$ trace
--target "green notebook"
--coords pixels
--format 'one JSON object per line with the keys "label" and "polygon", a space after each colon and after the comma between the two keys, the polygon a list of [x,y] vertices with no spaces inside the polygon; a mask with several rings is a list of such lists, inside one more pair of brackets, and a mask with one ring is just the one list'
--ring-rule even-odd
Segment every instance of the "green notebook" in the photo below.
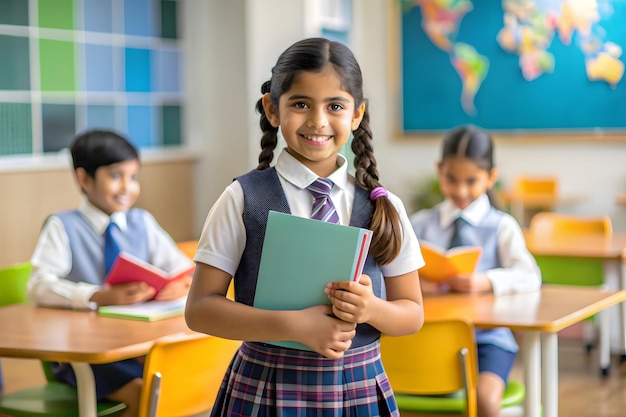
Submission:
{"label": "green notebook", "polygon": [[[366,229],[319,221],[278,212],[269,211],[254,301],[254,307],[272,310],[298,310],[321,304],[331,304],[324,292],[327,282],[347,280],[358,281],[362,272],[373,233]],[[279,341],[272,344],[293,348],[311,350],[300,343],[289,341]]]}
{"label": "green notebook", "polygon": [[184,314],[186,300],[186,296],[178,299],[169,301],[149,301],[141,303],[126,305],[118,305],[102,306],[98,308],[98,313],[103,316],[146,321],[156,321]]}

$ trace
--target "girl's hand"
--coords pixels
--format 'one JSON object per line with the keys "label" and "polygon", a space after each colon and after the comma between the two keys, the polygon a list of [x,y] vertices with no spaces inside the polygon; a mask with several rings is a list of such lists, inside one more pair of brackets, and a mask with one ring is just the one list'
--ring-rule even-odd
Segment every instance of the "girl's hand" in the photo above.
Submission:
{"label": "girl's hand", "polygon": [[155,292],[154,288],[143,282],[133,282],[131,283],[114,285],[112,286],[106,285],[94,294],[89,301],[95,302],[98,306],[132,304],[149,300],[154,296]]}
{"label": "girl's hand", "polygon": [[371,307],[376,298],[373,292],[372,283],[370,278],[367,274],[362,274],[359,282],[347,281],[334,282],[328,283],[325,292],[331,301],[333,314],[340,319],[352,323],[364,323],[369,321],[371,317]]}
{"label": "girl's hand", "polygon": [[173,300],[187,295],[191,284],[191,276],[184,276],[186,277],[169,282],[160,290],[155,299],[161,301]]}
{"label": "girl's hand", "polygon": [[485,274],[479,273],[473,274],[464,274],[447,280],[451,290],[459,292],[473,293],[478,292],[492,292],[493,290],[490,279]]}
{"label": "girl's hand", "polygon": [[439,282],[441,283],[429,281],[425,279],[420,279],[420,287],[423,294],[436,294],[446,292],[449,288],[447,282]]}
{"label": "girl's hand", "polygon": [[295,325],[298,331],[297,340],[323,356],[333,359],[337,359],[342,357],[344,352],[350,348],[353,339],[356,334],[356,325],[333,317],[331,306],[325,305],[319,305],[299,311],[302,316]]}

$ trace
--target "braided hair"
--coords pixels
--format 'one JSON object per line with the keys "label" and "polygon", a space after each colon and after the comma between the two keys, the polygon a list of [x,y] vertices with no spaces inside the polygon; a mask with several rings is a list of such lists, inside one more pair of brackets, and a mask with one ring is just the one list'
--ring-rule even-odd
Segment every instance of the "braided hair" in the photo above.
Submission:
{"label": "braided hair", "polygon": [[[318,72],[329,66],[335,70],[341,80],[342,88],[352,96],[357,107],[367,102],[363,95],[363,83],[360,67],[352,52],[344,44],[321,38],[308,38],[295,43],[282,53],[272,70],[271,79],[263,83],[261,90],[262,95],[268,94],[272,105],[278,107],[280,96],[289,90],[298,72],[305,71]],[[390,263],[399,253],[402,241],[402,224],[397,211],[386,195],[373,199],[374,211],[369,227],[374,232],[369,253],[382,265]],[[352,150],[355,156],[354,160],[356,184],[369,192],[382,186],[379,181],[379,175],[373,151],[372,132],[369,125],[369,111],[366,105],[361,123],[353,133]],[[273,126],[265,113],[261,97],[256,104],[256,109],[260,116],[260,127],[262,131],[261,146],[257,169],[262,170],[270,166],[277,143],[278,127]]]}

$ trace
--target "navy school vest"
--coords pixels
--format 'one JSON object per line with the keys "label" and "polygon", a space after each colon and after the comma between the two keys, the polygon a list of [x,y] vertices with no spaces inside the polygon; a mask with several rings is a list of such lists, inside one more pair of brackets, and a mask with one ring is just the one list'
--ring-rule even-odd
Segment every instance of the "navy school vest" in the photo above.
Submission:
{"label": "navy school vest", "polygon": [[[239,302],[249,305],[253,304],[268,214],[270,210],[291,214],[287,200],[274,167],[263,170],[254,170],[237,178],[242,187],[244,196],[243,221],[246,229],[246,245],[241,260],[234,277],[235,299]],[[369,198],[369,193],[363,188],[356,186],[350,226],[369,228],[374,207]],[[371,278],[375,295],[381,298],[385,298],[384,283],[381,269],[372,257],[368,255],[363,272]],[[357,329],[357,334],[353,340],[352,348],[369,344],[380,338],[380,332],[368,324],[358,324]]]}

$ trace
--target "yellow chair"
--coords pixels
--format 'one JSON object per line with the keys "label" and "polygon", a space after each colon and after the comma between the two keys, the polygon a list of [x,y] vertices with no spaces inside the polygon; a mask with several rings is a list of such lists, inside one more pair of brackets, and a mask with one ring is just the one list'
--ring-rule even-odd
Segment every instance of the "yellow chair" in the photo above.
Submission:
{"label": "yellow chair", "polygon": [[[462,319],[444,319],[425,322],[424,326],[418,333],[409,336],[397,337],[381,335],[381,352],[383,364],[393,389],[401,415],[462,414],[468,417],[475,417],[477,413],[476,387],[478,379],[477,350],[473,325]],[[525,386],[517,381],[509,380],[502,401],[503,408],[519,405],[523,402],[525,395]]]}
{"label": "yellow chair", "polygon": [[139,417],[178,417],[195,415],[211,409],[225,373],[231,360],[242,342],[199,334],[182,334],[157,340],[147,356],[144,371],[144,383],[142,389]]}
{"label": "yellow chair", "polygon": [[[529,231],[533,236],[561,240],[570,239],[587,235],[600,235],[609,239],[613,234],[611,218],[607,216],[579,216],[547,212],[542,212],[537,214],[531,219]],[[536,255],[535,258],[542,274],[542,282],[552,284],[600,287],[605,283],[604,264],[602,260],[570,257],[546,256]],[[584,329],[586,350],[590,352],[594,345],[594,332],[592,320],[586,320]],[[602,364],[602,372],[605,376],[608,372],[608,365]]]}

